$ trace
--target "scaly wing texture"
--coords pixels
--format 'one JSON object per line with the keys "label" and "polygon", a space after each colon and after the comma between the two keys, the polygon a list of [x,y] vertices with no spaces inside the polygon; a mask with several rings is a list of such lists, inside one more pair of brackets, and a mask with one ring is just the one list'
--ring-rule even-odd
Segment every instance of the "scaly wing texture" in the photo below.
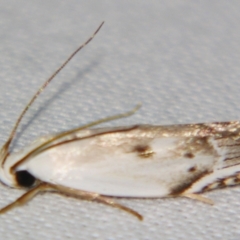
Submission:
{"label": "scaly wing texture", "polygon": [[89,191],[111,196],[142,197],[162,197],[170,195],[176,195],[186,192],[200,192],[204,190],[208,190],[209,186],[218,180],[220,175],[225,178],[230,175],[236,175],[236,171],[232,173],[232,167],[238,169],[239,160],[237,147],[239,126],[238,122],[231,123],[223,123],[188,125],[178,125],[158,127],[156,126],[136,126],[125,128],[120,128],[88,130],[87,134],[82,132],[71,137],[67,136],[71,141],[65,142],[63,138],[57,146],[52,147],[31,159],[21,166],[21,169],[26,169],[32,174],[40,180],[73,188]]}

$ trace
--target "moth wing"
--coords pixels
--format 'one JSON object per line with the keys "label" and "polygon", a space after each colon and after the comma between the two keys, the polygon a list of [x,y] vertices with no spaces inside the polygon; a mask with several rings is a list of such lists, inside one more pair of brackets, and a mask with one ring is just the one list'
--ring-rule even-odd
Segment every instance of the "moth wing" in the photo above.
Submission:
{"label": "moth wing", "polygon": [[205,147],[200,144],[198,150],[194,156],[186,146],[180,146],[184,142],[182,137],[163,137],[149,138],[136,135],[126,135],[126,133],[118,133],[116,134],[104,134],[59,145],[48,149],[23,164],[20,168],[26,170],[38,179],[42,181],[77,189],[98,193],[103,195],[125,197],[161,197],[179,194],[189,187],[195,181],[213,169],[214,164],[217,160],[211,151],[206,151]]}
{"label": "moth wing", "polygon": [[213,169],[209,174],[207,174],[197,181],[193,183],[189,189],[187,189],[186,193],[193,193],[206,191],[224,187],[236,185],[240,183],[240,148],[239,150],[240,139],[234,135],[237,134],[233,134],[227,137],[219,138],[210,138],[210,141],[216,152],[219,157],[218,157]]}

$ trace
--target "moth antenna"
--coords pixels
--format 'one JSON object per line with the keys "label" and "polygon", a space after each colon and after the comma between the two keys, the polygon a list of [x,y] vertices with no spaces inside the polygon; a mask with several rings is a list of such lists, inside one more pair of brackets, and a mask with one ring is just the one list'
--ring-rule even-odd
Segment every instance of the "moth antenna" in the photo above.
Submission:
{"label": "moth antenna", "polygon": [[16,133],[18,127],[22,119],[30,107],[38,97],[48,85],[55,77],[69,62],[74,56],[92,40],[101,28],[104,23],[105,22],[102,22],[95,32],[92,35],[89,39],[75,50],[59,68],[51,75],[37,91],[33,96],[21,113],[18,118],[11,132],[7,141],[6,142],[3,146],[0,152],[0,163],[3,165],[9,153],[8,152],[9,147]]}

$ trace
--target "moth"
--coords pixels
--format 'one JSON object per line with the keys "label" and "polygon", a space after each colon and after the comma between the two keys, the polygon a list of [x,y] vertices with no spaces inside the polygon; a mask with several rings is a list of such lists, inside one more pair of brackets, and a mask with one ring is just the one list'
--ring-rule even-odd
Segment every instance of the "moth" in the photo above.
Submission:
{"label": "moth", "polygon": [[52,191],[91,201],[95,201],[124,210],[142,220],[142,215],[131,209],[116,202],[112,197],[141,198],[186,197],[202,201],[206,203],[213,204],[211,200],[201,195],[205,191],[240,184],[240,122],[236,121],[230,122],[159,126],[144,125],[104,128],[90,128],[105,122],[131,116],[139,107],[125,113],[101,119],[74,129],[57,134],[41,137],[20,151],[11,154],[9,149],[20,122],[31,105],[43,90],[74,56],[78,52],[91,41],[103,25],[103,22],[90,38],[73,53],[53,74],[39,89],[27,105],[17,120],[8,139],[1,149],[0,154],[0,179],[2,183],[10,187],[27,189],[26,193],[12,203],[1,209],[0,213],[4,213],[17,206],[22,205],[27,202],[40,192]]}

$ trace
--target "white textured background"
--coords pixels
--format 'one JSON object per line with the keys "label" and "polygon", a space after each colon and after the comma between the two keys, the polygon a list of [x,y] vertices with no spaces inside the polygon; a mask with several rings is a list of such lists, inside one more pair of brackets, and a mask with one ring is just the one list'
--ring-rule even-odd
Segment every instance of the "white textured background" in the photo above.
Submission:
{"label": "white textured background", "polygon": [[[103,19],[106,23],[94,41],[78,55],[54,81],[33,107],[24,120],[14,145],[15,149],[22,147],[38,136],[68,129],[99,118],[131,109],[137,102],[142,102],[143,106],[139,112],[130,118],[109,123],[109,125],[121,125],[138,123],[167,124],[218,121],[240,119],[240,84],[240,2],[223,0],[186,1],[122,0],[88,1],[70,0],[66,1],[52,0],[44,1],[0,0],[0,141],[2,145],[21,110],[37,88],[76,47],[90,36]],[[143,223],[123,212],[100,204],[77,200],[54,194],[46,194],[38,196],[26,206],[14,210],[0,217],[0,235],[2,239],[144,239],[240,239],[240,188],[231,188],[205,194],[217,203],[213,207],[186,199],[119,199],[120,202],[140,212],[145,218]],[[21,195],[23,191],[0,186],[0,206],[4,206]]]}

